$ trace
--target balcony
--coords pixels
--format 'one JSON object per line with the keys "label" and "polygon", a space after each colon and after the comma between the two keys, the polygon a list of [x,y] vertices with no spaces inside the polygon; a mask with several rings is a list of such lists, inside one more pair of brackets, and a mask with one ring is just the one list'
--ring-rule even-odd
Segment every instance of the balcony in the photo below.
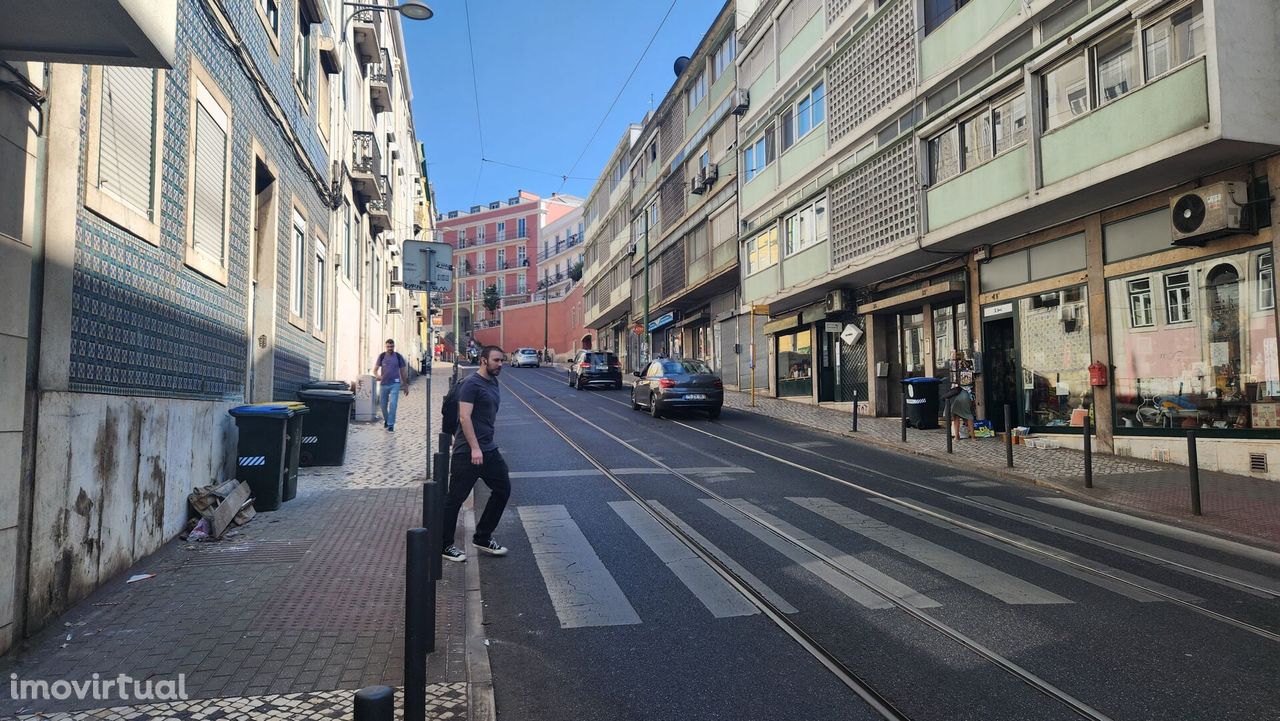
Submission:
{"label": "balcony", "polygon": [[383,175],[378,178],[379,198],[369,200],[366,204],[366,211],[369,217],[371,229],[379,231],[389,230],[391,226],[391,193],[387,191],[387,176]]}
{"label": "balcony", "polygon": [[352,42],[354,50],[363,63],[373,63],[379,60],[381,46],[382,18],[381,13],[371,10],[362,10],[353,16],[351,22]]}
{"label": "balcony", "polygon": [[366,201],[383,199],[383,190],[380,173],[382,166],[381,152],[374,132],[353,131],[352,158],[350,172],[352,184],[356,194]]}
{"label": "balcony", "polygon": [[375,114],[390,111],[392,106],[392,96],[391,87],[393,78],[392,67],[388,51],[384,48],[380,50],[381,62],[371,63],[367,66],[367,76],[369,81],[371,106]]}

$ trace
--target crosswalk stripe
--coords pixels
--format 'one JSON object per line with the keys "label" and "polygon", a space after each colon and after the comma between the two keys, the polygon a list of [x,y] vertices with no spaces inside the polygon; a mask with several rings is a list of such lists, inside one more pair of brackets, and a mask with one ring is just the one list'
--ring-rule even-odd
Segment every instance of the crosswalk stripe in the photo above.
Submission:
{"label": "crosswalk stripe", "polygon": [[713,569],[652,516],[632,500],[609,502],[610,506],[716,618],[722,618],[757,614],[760,610],[719,575]]}
{"label": "crosswalk stripe", "polygon": [[824,498],[787,498],[792,502],[868,539],[901,553],[958,581],[1010,604],[1064,604],[1072,601],[1042,588],[958,553],[884,523]]}
{"label": "crosswalk stripe", "polygon": [[1280,553],[1250,546],[1229,540],[1116,511],[1097,507],[1066,498],[1048,497],[1034,497],[1038,502],[1075,511],[1135,528],[1193,543],[1267,564],[1280,566]]}
{"label": "crosswalk stripe", "polygon": [[[1198,577],[1266,599],[1280,595],[1280,581],[1244,570],[1091,526],[1080,523],[1058,516],[988,497],[976,496],[959,500],[966,503],[979,504],[985,510],[1026,522],[1027,517],[1042,527],[1065,529],[1081,540],[1125,553],[1149,561],[1153,560],[1142,555],[1173,562],[1211,575]],[[1171,564],[1168,569],[1188,572]]]}
{"label": "crosswalk stripe", "polygon": [[535,559],[562,628],[640,624],[640,618],[587,539],[563,505],[520,506],[519,514],[532,548]]}
{"label": "crosswalk stripe", "polygon": [[798,610],[770,587],[672,512],[655,499],[647,502],[673,524],[726,566],[745,583],[763,596],[778,610],[785,614],[794,614]]}
{"label": "crosswalk stripe", "polygon": [[[871,609],[882,609],[893,608],[894,604],[866,586],[840,573],[812,555],[775,535],[758,524],[745,518],[731,506],[714,499],[700,499],[704,504],[730,521],[857,603]],[[905,598],[910,595],[919,608],[924,604],[935,606],[937,603],[918,594],[912,589],[853,559],[841,559],[841,566],[852,560],[851,564],[844,566],[857,573],[863,574],[881,587]],[[766,522],[770,522],[766,517],[760,516]]]}
{"label": "crosswalk stripe", "polygon": [[517,471],[509,473],[509,477],[514,479],[519,478],[549,478],[572,477],[582,477],[599,476],[603,474],[597,469],[573,469],[571,470],[552,470],[530,471]]}
{"label": "crosswalk stripe", "polygon": [[[1083,571],[1071,565],[1026,549],[1010,545],[968,529],[955,526],[939,519],[883,499],[871,499],[875,503],[963,536],[1037,563],[1140,602],[1155,602],[1163,599],[1126,583]],[[954,513],[936,508],[915,499],[901,499],[925,510],[954,518],[968,525],[999,535],[1012,541],[1071,561],[1107,575],[1127,579],[1133,583],[1184,601],[1195,603],[1203,600],[1198,597],[1096,561]]]}

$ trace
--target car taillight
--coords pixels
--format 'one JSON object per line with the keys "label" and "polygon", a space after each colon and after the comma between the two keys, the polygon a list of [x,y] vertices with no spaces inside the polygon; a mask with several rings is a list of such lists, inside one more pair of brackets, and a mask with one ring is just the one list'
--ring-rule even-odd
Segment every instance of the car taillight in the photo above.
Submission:
{"label": "car taillight", "polygon": [[675,387],[676,383],[673,379],[669,378],[660,378],[659,381],[659,386],[663,388],[670,388]]}
{"label": "car taillight", "polygon": [[714,380],[713,385],[716,388],[723,388],[723,384],[721,379],[718,379]]}
{"label": "car taillight", "polygon": [[580,367],[583,368],[589,368],[591,367],[591,363],[586,361],[580,363]]}
{"label": "car taillight", "polygon": [[618,359],[614,359],[609,361],[609,366],[612,367],[620,367],[620,362]]}

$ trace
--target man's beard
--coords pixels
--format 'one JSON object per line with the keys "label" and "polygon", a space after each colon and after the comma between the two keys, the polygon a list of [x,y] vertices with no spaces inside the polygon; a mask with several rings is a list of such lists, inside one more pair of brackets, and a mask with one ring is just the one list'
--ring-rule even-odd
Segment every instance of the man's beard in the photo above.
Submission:
{"label": "man's beard", "polygon": [[499,364],[497,367],[493,367],[488,369],[489,375],[494,376],[499,375],[502,368]]}

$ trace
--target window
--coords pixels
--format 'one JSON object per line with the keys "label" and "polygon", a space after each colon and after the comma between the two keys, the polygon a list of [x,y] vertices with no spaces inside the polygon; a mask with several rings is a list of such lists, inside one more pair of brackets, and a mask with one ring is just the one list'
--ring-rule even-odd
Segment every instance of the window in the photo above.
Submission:
{"label": "window", "polygon": [[187,262],[193,269],[224,284],[227,280],[226,262],[229,242],[230,105],[198,64],[192,61],[192,93],[189,156],[191,167],[188,177],[189,217]]}
{"label": "window", "polygon": [[517,233],[517,237],[522,238],[526,237],[526,218],[519,218],[517,222],[518,224]]}
{"label": "window", "polygon": [[1130,327],[1135,328],[1154,326],[1150,280],[1145,278],[1128,281],[1128,291]]}
{"label": "window", "polygon": [[1166,274],[1164,278],[1166,305],[1166,319],[1169,324],[1183,323],[1192,321],[1191,290],[1189,272],[1185,272]]}
{"label": "window", "polygon": [[352,226],[352,216],[350,203],[345,198],[343,201],[343,225],[344,231],[342,258],[343,275],[349,281],[353,280],[353,257],[352,259],[354,232]]}
{"label": "window", "polygon": [[506,257],[505,248],[498,248],[497,251],[497,256],[496,260],[498,269],[505,269],[506,263]]}
{"label": "window", "polygon": [[737,80],[739,87],[748,88],[764,75],[767,68],[772,74],[773,52],[772,36],[766,33],[766,37],[751,48],[741,64]]}
{"label": "window", "polygon": [[687,105],[688,111],[691,112],[700,104],[705,97],[707,92],[706,74],[705,70],[698,73],[696,77],[686,91]]}
{"label": "window", "polygon": [[1257,310],[1270,310],[1275,308],[1275,295],[1273,277],[1273,258],[1272,253],[1268,252],[1257,256],[1256,264]]}
{"label": "window", "polygon": [[779,397],[808,396],[812,394],[812,333],[808,328],[797,332],[777,336],[776,386]]}
{"label": "window", "polygon": [[314,37],[311,30],[311,24],[301,10],[298,14],[298,33],[295,40],[294,65],[294,75],[295,85],[305,104],[309,105],[312,99],[311,90],[314,68],[315,56]]}
{"label": "window", "polygon": [[827,239],[827,224],[826,199],[822,198],[786,217],[784,224],[784,256],[792,255]]}
{"label": "window", "polygon": [[313,326],[313,331],[322,334],[325,330],[325,312],[327,305],[326,247],[322,240],[317,236],[315,243],[314,319]]}
{"label": "window", "polygon": [[516,276],[516,290],[517,294],[523,294],[527,292],[527,276],[523,273]]}
{"label": "window", "polygon": [[1016,96],[996,103],[991,110],[991,122],[994,135],[994,146],[996,156],[1023,143],[1027,138],[1028,131],[1025,95],[1019,92]]}
{"label": "window", "polygon": [[380,309],[381,277],[381,257],[376,253],[374,246],[370,245],[370,252],[372,260],[370,270],[369,297],[368,295],[370,309],[376,312]]}
{"label": "window", "polygon": [[953,127],[929,141],[928,149],[932,183],[938,184],[959,174],[961,166],[959,152],[959,132],[957,127]]}
{"label": "window", "polygon": [[266,25],[273,35],[279,36],[279,8],[277,0],[256,0]]}
{"label": "window", "polygon": [[306,223],[303,217],[295,210],[293,214],[293,221],[290,252],[290,314],[301,321],[304,312],[305,294],[305,253]]}
{"label": "window", "polygon": [[1151,23],[1144,22],[1143,45],[1146,64],[1146,78],[1150,80],[1178,67],[1203,54],[1205,50],[1203,0],[1196,0]]}
{"label": "window", "polygon": [[1080,54],[1068,60],[1046,73],[1043,79],[1043,92],[1042,105],[1044,112],[1044,122],[1046,131],[1059,127],[1074,118],[1087,112],[1090,108],[1088,81],[1088,62],[1084,54]]}
{"label": "window", "polygon": [[526,248],[523,244],[517,247],[517,261],[520,266],[524,266],[526,262],[527,258],[527,253]]}
{"label": "window", "polygon": [[486,236],[486,226],[481,225],[476,228],[476,242],[481,243],[485,242]]}
{"label": "window", "polygon": [[163,96],[163,76],[149,68],[103,66],[92,71],[91,88],[88,174],[85,200],[86,206],[130,232],[154,244],[160,243],[158,219],[158,177],[159,138],[163,126],[158,122],[160,101]]}
{"label": "window", "polygon": [[1072,414],[1076,409],[1092,405],[1093,389],[1089,384],[1088,367],[1092,360],[1087,287],[1075,286],[1059,290],[1044,292],[1018,300],[1015,324],[1019,345],[1019,362],[1021,366],[1022,393],[1019,398],[1024,410],[1023,422],[1034,427],[1047,427],[1059,429],[1070,424]]}
{"label": "window", "polygon": [[735,33],[731,31],[721,43],[714,54],[712,64],[712,81],[713,83],[719,79],[727,69],[731,68],[736,52],[736,38]]}
{"label": "window", "polygon": [[744,150],[744,165],[745,181],[749,182],[774,160],[775,151],[772,125],[770,125],[759,138]]}
{"label": "window", "polygon": [[991,113],[987,111],[960,123],[960,137],[963,149],[961,171],[973,168],[991,159],[993,148],[993,138],[991,118]]}
{"label": "window", "polygon": [[505,222],[498,222],[497,224],[496,237],[499,242],[506,240],[506,226]]}
{"label": "window", "polygon": [[967,4],[968,0],[924,0],[925,30],[926,34],[933,31],[953,15],[962,7]]}
{"label": "window", "polygon": [[778,261],[778,228],[774,226],[755,236],[747,241],[746,256],[747,265],[746,274],[750,275],[773,265]]}
{"label": "window", "polygon": [[823,5],[822,0],[792,0],[778,17],[777,26],[778,46],[785,49]]}
{"label": "window", "polygon": [[1137,87],[1140,83],[1138,72],[1138,57],[1135,42],[1135,29],[1131,26],[1103,40],[1095,47],[1096,76],[1095,80],[1098,91],[1098,105],[1103,105],[1127,94]]}
{"label": "window", "polygon": [[790,147],[825,119],[825,92],[824,83],[818,83],[810,92],[800,98],[795,105],[788,109],[782,118],[782,145],[784,150]]}
{"label": "window", "polygon": [[647,152],[648,159],[651,164],[656,162],[658,156],[657,152],[658,148],[658,142],[655,138],[648,147],[648,154]]}

